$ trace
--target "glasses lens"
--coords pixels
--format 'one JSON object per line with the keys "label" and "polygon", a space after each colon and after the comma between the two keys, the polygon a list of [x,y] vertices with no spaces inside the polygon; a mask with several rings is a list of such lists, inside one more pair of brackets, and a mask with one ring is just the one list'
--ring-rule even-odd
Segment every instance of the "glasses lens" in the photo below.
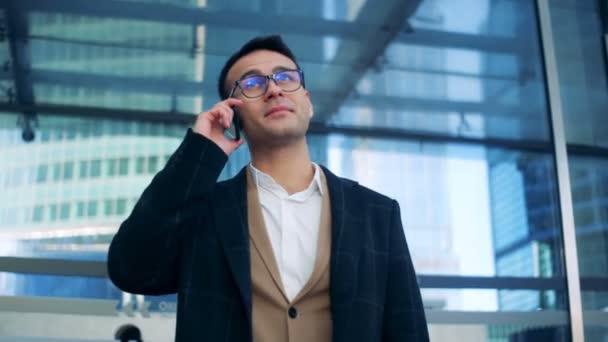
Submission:
{"label": "glasses lens", "polygon": [[268,79],[262,76],[251,76],[240,80],[239,85],[244,95],[248,97],[257,97],[262,96],[266,89],[267,85]]}
{"label": "glasses lens", "polygon": [[299,71],[288,70],[275,74],[274,79],[280,88],[285,91],[294,91],[300,88],[301,82],[301,76]]}

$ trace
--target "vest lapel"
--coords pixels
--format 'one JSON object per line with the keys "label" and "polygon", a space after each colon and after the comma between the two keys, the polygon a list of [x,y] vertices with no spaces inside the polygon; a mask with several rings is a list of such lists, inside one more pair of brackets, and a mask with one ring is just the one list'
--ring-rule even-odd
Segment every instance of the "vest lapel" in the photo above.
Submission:
{"label": "vest lapel", "polygon": [[331,214],[329,193],[325,176],[322,170],[320,170],[321,174],[322,197],[321,214],[319,222],[319,232],[317,244],[317,250],[314,267],[311,275],[307,282],[294,299],[294,302],[296,302],[314,288],[328,270],[330,261],[331,245]]}
{"label": "vest lapel", "polygon": [[258,253],[276,286],[280,291],[285,301],[289,302],[283,286],[275,256],[265,224],[260,204],[258,190],[250,170],[247,166],[247,197],[248,213],[249,235],[255,250],[250,252]]}

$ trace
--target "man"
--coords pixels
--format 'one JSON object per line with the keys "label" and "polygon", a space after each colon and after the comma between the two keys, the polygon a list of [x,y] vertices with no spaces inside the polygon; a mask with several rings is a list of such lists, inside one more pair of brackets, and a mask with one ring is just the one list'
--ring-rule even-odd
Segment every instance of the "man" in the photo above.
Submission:
{"label": "man", "polygon": [[[252,39],[228,60],[220,75],[219,90],[222,101],[200,115],[163,170],[156,175],[112,241],[108,257],[109,276],[117,286],[127,292],[151,295],[178,293],[176,341],[258,341],[262,342],[311,341],[317,342],[384,341],[428,341],[428,332],[419,289],[403,232],[398,204],[393,200],[333,174],[325,168],[311,162],[305,137],[313,111],[303,74],[290,50],[277,35]],[[225,132],[231,125],[234,115],[238,115],[250,149],[251,163],[232,179],[217,183],[217,179],[228,158],[244,141],[226,138]]]}

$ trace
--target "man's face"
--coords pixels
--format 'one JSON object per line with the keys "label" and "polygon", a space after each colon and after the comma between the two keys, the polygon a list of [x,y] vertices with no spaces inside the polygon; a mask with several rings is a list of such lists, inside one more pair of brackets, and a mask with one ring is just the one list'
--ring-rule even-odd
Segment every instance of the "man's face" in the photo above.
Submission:
{"label": "man's face", "polygon": [[[244,96],[240,88],[235,89],[233,97],[241,99],[244,103],[239,109],[245,135],[251,146],[273,146],[282,145],[291,141],[302,139],[307,131],[312,114],[312,106],[309,96],[309,92],[302,87],[295,91],[289,92],[282,90],[273,80],[269,80],[267,91],[259,98],[249,98]],[[236,80],[253,75],[268,75],[289,69],[296,69],[295,63],[287,57],[274,51],[264,50],[257,50],[243,57],[234,64],[226,76],[228,89],[232,89]]]}

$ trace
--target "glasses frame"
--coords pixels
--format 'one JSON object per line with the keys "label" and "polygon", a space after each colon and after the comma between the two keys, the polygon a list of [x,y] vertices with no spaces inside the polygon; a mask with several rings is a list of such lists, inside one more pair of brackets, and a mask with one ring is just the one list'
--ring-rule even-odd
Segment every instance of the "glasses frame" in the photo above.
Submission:
{"label": "glasses frame", "polygon": [[[249,99],[254,99],[259,98],[264,96],[268,90],[269,85],[271,80],[281,89],[286,92],[295,92],[301,88],[305,88],[304,72],[300,69],[285,69],[278,72],[272,74],[266,75],[249,75],[240,79],[235,81],[234,85],[230,91],[229,98],[232,98],[238,87],[241,91],[241,94],[245,97]],[[241,81],[251,77],[261,77],[267,79],[266,85],[264,91],[258,96],[251,97],[246,95],[241,85]],[[276,76],[285,72],[297,72],[300,77],[300,85],[296,89],[292,90],[285,90],[281,87],[276,79]]]}

